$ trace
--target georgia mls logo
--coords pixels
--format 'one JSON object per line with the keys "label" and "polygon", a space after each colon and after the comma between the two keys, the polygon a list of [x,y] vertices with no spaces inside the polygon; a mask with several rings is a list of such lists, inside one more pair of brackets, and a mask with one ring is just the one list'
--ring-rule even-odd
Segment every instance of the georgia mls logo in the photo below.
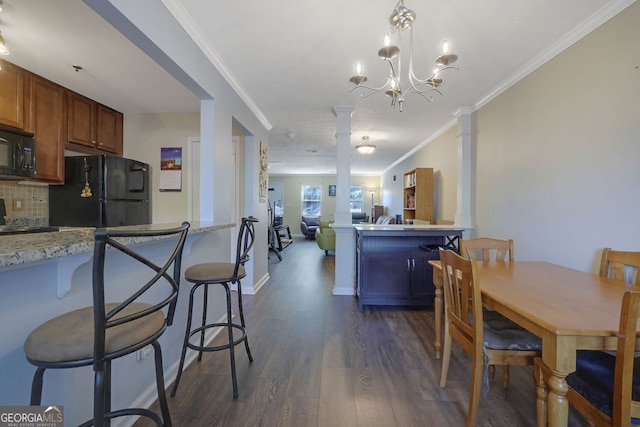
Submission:
{"label": "georgia mls logo", "polygon": [[63,406],[4,406],[0,408],[0,427],[64,427]]}

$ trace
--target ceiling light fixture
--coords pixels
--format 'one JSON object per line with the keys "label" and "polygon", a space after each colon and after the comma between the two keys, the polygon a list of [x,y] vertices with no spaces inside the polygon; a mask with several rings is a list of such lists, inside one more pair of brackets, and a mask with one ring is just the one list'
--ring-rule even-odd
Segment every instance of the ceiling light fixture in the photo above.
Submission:
{"label": "ceiling light fixture", "polygon": [[9,51],[7,47],[6,46],[5,41],[0,31],[0,54],[3,55],[9,55]]}
{"label": "ceiling light fixture", "polygon": [[373,87],[365,85],[368,79],[363,73],[362,64],[356,63],[356,74],[348,80],[356,85],[349,91],[349,93],[359,88],[370,90],[368,94],[360,93],[361,97],[365,98],[374,93],[384,92],[388,96],[392,98],[391,105],[393,109],[397,104],[402,113],[406,94],[415,93],[432,102],[434,97],[428,92],[436,92],[442,95],[438,87],[444,84],[444,80],[439,76],[442,71],[452,68],[458,69],[450,65],[458,59],[457,55],[448,53],[448,44],[445,40],[442,44],[443,54],[436,58],[434,68],[431,75],[424,79],[416,78],[413,67],[413,33],[412,24],[416,16],[415,12],[405,7],[403,0],[399,0],[389,19],[392,29],[397,32],[397,41],[400,46],[402,30],[409,29],[409,39],[408,88],[403,89],[401,82],[401,70],[402,64],[401,51],[399,47],[391,44],[389,34],[385,35],[384,45],[378,52],[378,57],[386,61],[390,67],[388,80],[381,87]]}
{"label": "ceiling light fixture", "polygon": [[376,146],[370,143],[369,138],[368,136],[363,136],[360,144],[355,147],[359,153],[364,154],[369,154],[373,153],[376,147]]}

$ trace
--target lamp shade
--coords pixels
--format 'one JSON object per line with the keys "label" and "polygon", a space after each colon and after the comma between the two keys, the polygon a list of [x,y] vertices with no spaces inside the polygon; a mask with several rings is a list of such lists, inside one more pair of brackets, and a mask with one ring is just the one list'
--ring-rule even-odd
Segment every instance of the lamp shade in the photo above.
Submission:
{"label": "lamp shade", "polygon": [[357,151],[362,154],[369,154],[373,153],[376,147],[376,146],[370,143],[369,141],[369,137],[367,136],[363,136],[360,144],[356,146]]}

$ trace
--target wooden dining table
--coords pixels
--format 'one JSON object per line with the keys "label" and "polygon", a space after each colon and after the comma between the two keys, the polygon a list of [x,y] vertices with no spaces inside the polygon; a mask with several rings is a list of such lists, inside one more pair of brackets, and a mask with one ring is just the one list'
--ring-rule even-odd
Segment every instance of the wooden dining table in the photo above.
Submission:
{"label": "wooden dining table", "polygon": [[[624,292],[631,289],[623,282],[603,278],[596,275],[545,262],[491,262],[477,262],[477,279],[480,285],[483,304],[507,317],[536,335],[542,338],[542,359],[553,375],[547,380],[548,425],[552,427],[567,426],[569,409],[565,396],[568,389],[566,376],[576,370],[576,350],[616,350],[621,305]],[[440,261],[431,260],[430,264],[434,267],[434,284],[436,288],[436,354],[440,358],[443,309],[442,289],[443,281]],[[537,407],[538,425],[545,425],[541,415],[541,405],[545,404],[539,400]]]}

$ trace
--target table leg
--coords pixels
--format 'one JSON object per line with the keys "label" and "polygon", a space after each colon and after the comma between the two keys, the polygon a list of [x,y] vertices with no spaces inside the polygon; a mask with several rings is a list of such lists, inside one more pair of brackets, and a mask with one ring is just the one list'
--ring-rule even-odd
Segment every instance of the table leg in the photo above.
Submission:
{"label": "table leg", "polygon": [[554,370],[547,382],[548,388],[548,425],[551,427],[564,427],[568,425],[568,421],[569,405],[566,396],[568,389],[568,385],[566,381],[566,375],[563,375]]}
{"label": "table leg", "polygon": [[443,279],[441,270],[434,268],[433,271],[433,281],[435,288],[435,299],[434,303],[435,307],[435,341],[434,345],[435,349],[436,359],[441,359],[442,340],[441,333],[442,335],[443,302]]}
{"label": "table leg", "polygon": [[547,371],[541,359],[537,358],[534,361],[534,381],[536,385],[536,411],[537,427],[547,427],[548,416],[547,399],[548,394],[547,385],[545,381],[545,373]]}

